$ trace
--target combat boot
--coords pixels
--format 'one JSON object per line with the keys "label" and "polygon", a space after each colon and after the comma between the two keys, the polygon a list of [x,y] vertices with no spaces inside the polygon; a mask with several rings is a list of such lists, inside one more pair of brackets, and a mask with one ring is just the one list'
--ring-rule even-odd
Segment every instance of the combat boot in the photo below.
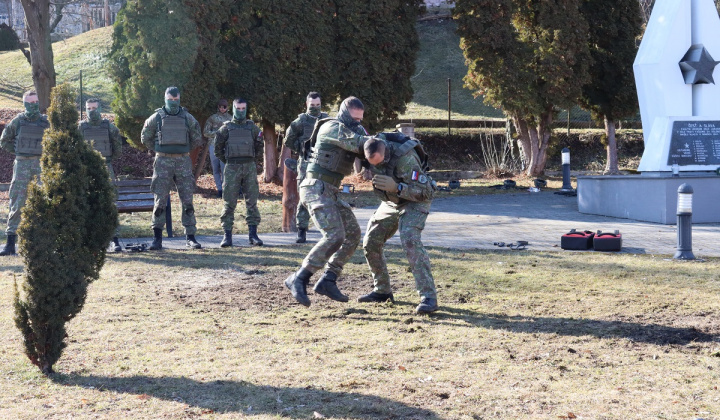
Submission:
{"label": "combat boot", "polygon": [[120,252],[122,251],[122,247],[120,246],[118,237],[116,236],[115,235],[112,239],[113,245],[113,251],[116,252]]}
{"label": "combat boot", "polygon": [[154,238],[149,248],[149,250],[161,250],[162,248],[162,229],[158,228],[153,228]]}
{"label": "combat boot", "polygon": [[428,314],[437,311],[439,308],[437,303],[437,299],[433,298],[426,297],[422,297],[420,303],[417,307],[415,312],[418,314]]}
{"label": "combat boot", "polygon": [[249,232],[249,244],[252,245],[256,245],[261,246],[263,245],[263,241],[257,236],[257,225],[251,225],[253,226],[248,226]]}
{"label": "combat boot", "polygon": [[225,247],[231,247],[233,246],[232,237],[232,230],[224,230],[224,236],[221,242],[220,246],[224,248]]}
{"label": "combat boot", "polygon": [[341,302],[348,302],[349,300],[348,296],[342,294],[338,287],[336,283],[337,279],[337,274],[331,271],[326,271],[320,279],[315,285],[313,290],[317,293],[328,297],[333,300]]}
{"label": "combat boot", "polygon": [[307,229],[305,228],[299,228],[297,234],[296,244],[297,243],[305,243],[306,241],[306,237]]}
{"label": "combat boot", "polygon": [[371,293],[358,297],[357,301],[361,303],[371,303],[369,302],[380,303],[385,302],[389,300],[394,303],[394,297],[392,293],[386,294],[378,293],[373,291]]}
{"label": "combat boot", "polygon": [[284,282],[285,286],[290,290],[293,297],[301,304],[307,307],[311,306],[311,302],[307,295],[307,285],[309,284],[309,280],[312,275],[308,270],[301,268],[301,269],[289,276]]}
{"label": "combat boot", "polygon": [[8,234],[7,237],[7,241],[5,245],[1,251],[0,252],[0,256],[12,255],[16,255],[15,247],[17,235],[13,234]]}
{"label": "combat boot", "polygon": [[197,242],[194,235],[186,235],[186,245],[188,248],[197,249],[201,249],[201,244]]}

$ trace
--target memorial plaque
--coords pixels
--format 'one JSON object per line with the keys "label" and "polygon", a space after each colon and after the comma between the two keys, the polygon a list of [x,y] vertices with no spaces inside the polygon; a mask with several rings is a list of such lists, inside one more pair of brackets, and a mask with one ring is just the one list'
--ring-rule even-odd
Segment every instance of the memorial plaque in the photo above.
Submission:
{"label": "memorial plaque", "polygon": [[701,121],[677,121],[673,122],[673,126],[667,164],[668,165],[678,164],[679,166],[696,165],[720,165],[720,121]]}

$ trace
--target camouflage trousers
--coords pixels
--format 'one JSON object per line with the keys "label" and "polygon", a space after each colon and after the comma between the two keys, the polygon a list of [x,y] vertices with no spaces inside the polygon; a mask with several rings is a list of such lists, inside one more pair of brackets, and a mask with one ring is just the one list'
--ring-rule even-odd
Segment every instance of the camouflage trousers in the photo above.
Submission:
{"label": "camouflage trousers", "polygon": [[312,249],[303,261],[303,268],[313,273],[324,267],[340,276],[346,262],[351,258],[360,242],[361,231],[354,214],[349,205],[339,198],[339,190],[335,186],[316,179],[305,179],[300,188],[300,200],[308,210],[316,226],[322,232],[322,238]]}
{"label": "camouflage trousers", "polygon": [[259,188],[257,180],[257,169],[255,161],[240,164],[226,163],[223,175],[223,193],[224,209],[220,218],[222,226],[224,230],[232,230],[234,222],[234,215],[241,187],[244,195],[246,210],[246,214],[245,219],[248,226],[257,226],[261,221],[261,217],[257,206],[257,202],[259,194]]}
{"label": "camouflage trousers", "polygon": [[[300,200],[297,207],[296,218],[296,224],[299,229],[308,229],[309,225],[310,218],[310,214],[308,210],[302,203]],[[300,186],[305,178],[306,170],[309,163],[301,157],[298,159],[297,174],[297,183],[298,191],[300,191]]]}
{"label": "camouflage trousers", "polygon": [[429,211],[431,202],[410,202],[397,207],[393,203],[383,202],[373,215],[369,221],[363,243],[364,254],[373,276],[375,292],[385,294],[392,292],[390,281],[383,249],[385,244],[396,232],[399,228],[401,242],[411,268],[419,295],[423,297],[436,298],[436,290],[434,280],[432,276],[429,257],[422,244],[421,237]]}
{"label": "camouflage trousers", "polygon": [[41,170],[39,157],[35,158],[26,159],[19,157],[15,159],[13,169],[13,175],[10,186],[9,193],[9,210],[6,234],[11,235],[15,235],[21,220],[21,211],[25,204],[27,199],[27,195],[28,185],[33,178],[37,176],[39,181]]}
{"label": "camouflage trousers", "polygon": [[153,165],[153,174],[151,184],[151,190],[154,195],[154,205],[152,221],[152,229],[164,229],[166,218],[165,214],[166,210],[167,200],[172,184],[176,186],[182,206],[181,220],[185,230],[185,235],[194,235],[196,231],[196,221],[193,204],[193,195],[195,188],[195,180],[192,170],[190,156],[171,157],[167,156],[156,156]]}

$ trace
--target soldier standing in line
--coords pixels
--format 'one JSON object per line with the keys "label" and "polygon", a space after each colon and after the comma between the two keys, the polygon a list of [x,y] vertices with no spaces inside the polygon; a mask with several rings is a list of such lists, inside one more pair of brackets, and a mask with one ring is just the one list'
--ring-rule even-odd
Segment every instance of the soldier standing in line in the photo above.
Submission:
{"label": "soldier standing in line", "polygon": [[30,181],[35,177],[39,177],[41,172],[40,159],[42,152],[42,139],[44,132],[50,125],[46,115],[39,113],[39,100],[36,91],[28,91],[23,96],[23,103],[26,111],[19,114],[5,127],[0,138],[0,147],[10,153],[15,155],[13,175],[9,191],[9,212],[6,232],[8,241],[0,252],[1,256],[16,254],[15,248],[17,236],[16,232],[21,220],[21,212],[27,199],[27,188]]}
{"label": "soldier standing in line", "polygon": [[429,257],[422,244],[421,237],[430,208],[435,189],[434,181],[427,175],[427,157],[421,145],[418,141],[397,133],[386,133],[386,141],[372,139],[364,144],[365,154],[371,162],[380,162],[371,166],[374,190],[383,201],[369,221],[363,242],[364,253],[373,276],[374,288],[372,292],[358,298],[358,302],[382,302],[393,299],[391,286],[383,249],[386,241],[394,235],[399,227],[401,242],[411,268],[421,300],[416,309],[417,314],[427,314],[438,310],[436,290],[431,270]]}
{"label": "soldier standing in line", "polygon": [[357,97],[348,97],[342,103],[336,118],[329,118],[318,121],[310,140],[312,147],[305,178],[300,187],[300,198],[302,203],[309,211],[315,224],[322,232],[322,239],[316,244],[303,261],[300,269],[288,277],[284,283],[298,302],[305,306],[310,306],[311,302],[307,295],[306,288],[312,275],[325,266],[325,272],[312,289],[317,293],[341,302],[348,302],[348,297],[342,294],[336,284],[345,264],[354,253],[360,241],[361,231],[351,207],[340,198],[339,187],[343,178],[352,173],[355,158],[363,156],[363,144],[371,138],[360,124],[364,114],[364,106]]}
{"label": "soldier standing in line", "polygon": [[[106,165],[111,181],[115,181],[116,177],[113,168],[112,161],[120,158],[122,154],[122,139],[118,128],[111,122],[101,116],[100,100],[96,98],[91,98],[86,101],[86,106],[87,118],[81,121],[78,126],[79,130],[84,137],[106,160]],[[112,238],[113,244],[113,250],[120,253],[121,249],[116,231],[116,235]]]}
{"label": "soldier standing in line", "polygon": [[191,248],[198,249],[202,246],[195,240],[196,224],[193,203],[193,195],[195,183],[189,151],[203,144],[201,130],[198,122],[186,109],[180,106],[180,93],[178,87],[167,87],[165,94],[165,104],[146,120],[141,135],[141,141],[149,149],[155,151],[151,187],[155,200],[152,221],[154,239],[149,249],[154,250],[162,249],[162,231],[165,225],[166,205],[172,182],[176,185],[182,206],[182,223],[185,229],[186,245]]}
{"label": "soldier standing in line", "polygon": [[[305,157],[305,143],[311,136],[316,122],[321,119],[328,118],[328,114],[321,112],[321,96],[316,92],[311,92],[307,95],[306,102],[306,112],[298,115],[298,118],[291,123],[286,132],[284,144],[294,152],[298,154],[297,167],[297,178],[298,192],[300,189],[300,185],[304,179],[308,163]],[[297,209],[296,220],[298,230],[296,243],[305,243],[310,219],[310,213],[302,203],[298,203]]]}
{"label": "soldier standing in line", "polygon": [[232,115],[228,111],[228,102],[225,98],[218,100],[217,107],[218,112],[209,117],[204,126],[203,135],[209,142],[209,152],[212,170],[215,183],[219,198],[222,198],[223,188],[223,173],[225,164],[219,160],[215,153],[215,134],[222,125],[232,119]]}
{"label": "soldier standing in line", "polygon": [[259,193],[256,159],[263,154],[264,147],[260,130],[253,121],[247,118],[247,101],[238,97],[233,102],[233,117],[231,121],[227,122],[216,132],[214,152],[218,159],[225,164],[223,186],[224,209],[220,219],[224,230],[224,236],[220,246],[225,247],[232,246],[232,231],[234,223],[234,214],[239,196],[240,187],[244,193],[246,212],[245,220],[248,226],[250,244],[260,246],[264,244],[257,235],[257,227],[261,220],[257,204]]}

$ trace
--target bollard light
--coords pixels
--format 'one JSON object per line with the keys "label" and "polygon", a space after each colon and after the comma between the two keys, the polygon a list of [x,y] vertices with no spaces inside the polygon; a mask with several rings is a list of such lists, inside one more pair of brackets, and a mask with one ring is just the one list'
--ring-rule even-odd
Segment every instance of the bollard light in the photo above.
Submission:
{"label": "bollard light", "polygon": [[693,189],[689,184],[685,183],[678,188],[677,221],[677,232],[678,232],[676,252],[673,258],[683,260],[694,260],[695,257],[692,251],[692,209]]}
{"label": "bollard light", "polygon": [[560,191],[567,192],[572,192],[573,190],[572,185],[570,179],[570,151],[567,147],[562,149],[562,160],[563,180],[563,184]]}

